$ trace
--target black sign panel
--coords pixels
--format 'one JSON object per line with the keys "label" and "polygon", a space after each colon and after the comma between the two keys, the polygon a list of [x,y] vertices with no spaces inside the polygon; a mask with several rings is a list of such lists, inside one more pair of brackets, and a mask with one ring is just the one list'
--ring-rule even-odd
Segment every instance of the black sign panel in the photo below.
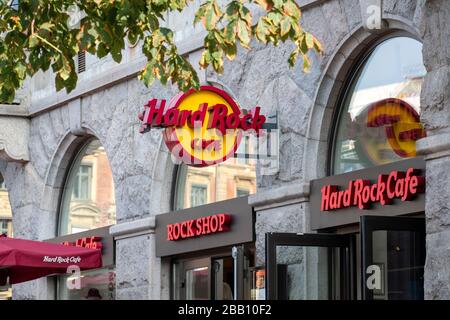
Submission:
{"label": "black sign panel", "polygon": [[48,242],[55,243],[59,243],[68,242],[75,243],[79,239],[94,237],[100,237],[102,244],[102,257],[103,267],[108,267],[114,265],[114,241],[113,237],[109,233],[110,226],[102,227],[103,228],[94,229],[78,233],[68,235],[46,240]]}
{"label": "black sign panel", "polygon": [[332,185],[337,186],[342,190],[347,188],[350,181],[354,181],[360,179],[370,180],[371,183],[376,183],[380,174],[388,174],[396,170],[405,172],[410,168],[421,170],[421,176],[425,176],[425,162],[423,158],[417,157],[384,165],[328,177],[321,179],[311,181],[311,193],[310,197],[311,213],[311,229],[315,230],[352,224],[359,222],[361,215],[394,216],[423,212],[425,209],[425,193],[419,193],[415,198],[410,201],[402,201],[399,199],[394,199],[391,205],[382,205],[378,202],[372,203],[368,209],[360,209],[356,206],[326,211],[321,211],[322,194],[321,190],[323,186]]}
{"label": "black sign panel", "polygon": [[[177,211],[165,214],[156,215],[156,255],[160,257],[180,254],[209,249],[251,242],[255,241],[254,226],[254,216],[253,209],[248,204],[248,197],[241,197],[234,199]],[[228,214],[231,218],[231,222],[227,231],[208,234],[177,240],[168,240],[168,225],[171,225],[204,217],[212,216],[218,214]]]}

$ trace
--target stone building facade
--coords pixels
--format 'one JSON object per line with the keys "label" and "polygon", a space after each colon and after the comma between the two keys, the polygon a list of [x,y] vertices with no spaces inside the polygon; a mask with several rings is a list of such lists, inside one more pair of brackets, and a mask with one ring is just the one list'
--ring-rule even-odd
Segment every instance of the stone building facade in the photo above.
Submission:
{"label": "stone building facade", "polygon": [[[256,169],[257,191],[248,198],[256,213],[256,265],[265,265],[265,233],[270,232],[310,232],[310,180],[328,176],[329,139],[340,97],[357,62],[377,41],[395,33],[415,38],[423,44],[423,59],[427,73],[423,81],[420,99],[421,110],[420,119],[427,132],[427,137],[417,141],[417,152],[426,159],[426,257],[424,285],[426,299],[450,299],[450,270],[448,261],[450,190],[449,186],[450,148],[450,2],[446,0],[300,0],[304,28],[315,35],[323,44],[325,52],[322,56],[311,54],[312,70],[305,74],[300,63],[290,70],[287,61],[292,46],[284,43],[277,47],[254,44],[251,51],[239,50],[236,61],[226,63],[224,75],[218,75],[210,70],[200,71],[201,81],[225,88],[244,107],[259,105],[266,114],[278,113],[279,144],[279,171],[274,175],[261,175],[258,165]],[[148,100],[153,97],[169,99],[177,93],[177,88],[156,84],[148,89],[136,79],[136,74],[145,63],[138,46],[125,49],[123,62],[119,65],[107,59],[100,61],[87,57],[87,71],[80,74],[78,86],[72,93],[55,92],[49,75],[40,74],[29,82],[19,97],[20,105],[0,105],[0,172],[6,182],[13,216],[14,236],[42,240],[57,236],[61,196],[67,171],[77,151],[92,136],[99,139],[108,156],[115,188],[116,223],[110,230],[116,241],[116,299],[168,299],[170,295],[170,263],[155,255],[155,216],[172,210],[173,179],[175,167],[157,129],[141,136],[137,115]],[[170,16],[166,22],[175,29],[180,49],[195,65],[199,59],[202,45],[202,30],[190,27],[194,10],[190,8],[181,16]],[[48,278],[13,286],[14,299],[54,299],[55,291]],[[382,3],[380,29],[370,29],[367,25],[368,6]]]}

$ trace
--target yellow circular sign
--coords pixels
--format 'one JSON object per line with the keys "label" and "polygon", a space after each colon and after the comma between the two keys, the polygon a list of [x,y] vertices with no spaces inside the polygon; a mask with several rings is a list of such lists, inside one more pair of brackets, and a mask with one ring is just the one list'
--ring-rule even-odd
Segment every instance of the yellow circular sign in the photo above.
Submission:
{"label": "yellow circular sign", "polygon": [[246,121],[251,118],[244,115],[245,120],[241,116],[241,110],[233,99],[224,91],[214,87],[208,86],[202,86],[199,91],[193,90],[177,95],[170,101],[167,113],[172,113],[177,122],[174,126],[169,126],[165,129],[164,136],[165,141],[170,150],[175,156],[188,165],[197,166],[205,166],[220,163],[233,156],[239,145],[242,135],[240,128],[247,126]]}

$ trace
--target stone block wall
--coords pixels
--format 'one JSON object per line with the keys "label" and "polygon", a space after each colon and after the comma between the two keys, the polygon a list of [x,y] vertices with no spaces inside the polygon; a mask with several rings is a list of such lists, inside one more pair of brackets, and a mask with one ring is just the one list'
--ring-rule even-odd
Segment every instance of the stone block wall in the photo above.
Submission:
{"label": "stone block wall", "polygon": [[[250,52],[241,48],[235,61],[226,63],[224,75],[218,75],[208,69],[205,79],[228,87],[243,108],[259,105],[266,114],[278,113],[280,136],[279,170],[275,175],[257,176],[258,187],[256,195],[249,200],[257,209],[256,231],[257,265],[264,264],[264,236],[266,232],[309,232],[308,181],[326,175],[328,135],[338,95],[357,56],[377,34],[370,34],[362,29],[359,0],[329,0],[325,1],[303,1],[307,6],[303,12],[304,28],[314,34],[323,44],[326,52],[321,56],[311,53],[312,68],[309,73],[303,73],[300,61],[293,69],[288,68],[287,60],[293,46],[283,43],[278,47],[255,44]],[[77,98],[80,106],[73,114],[67,102],[57,107],[35,113],[30,121],[30,135],[28,145],[30,161],[26,163],[0,161],[0,169],[9,189],[16,236],[34,239],[46,239],[56,235],[59,195],[63,187],[64,174],[76,149],[76,144],[83,142],[83,135],[93,134],[100,139],[108,155],[114,178],[118,226],[160,213],[169,211],[173,167],[159,131],[155,130],[143,136],[138,133],[139,123],[136,116],[150,97],[171,98],[178,90],[157,84],[147,89],[137,79],[133,78]],[[443,0],[383,0],[383,14],[391,28],[409,30],[414,34],[421,25],[425,63],[429,72],[422,91],[423,120],[430,134],[421,147],[426,154],[432,154],[427,163],[427,265],[425,278],[427,298],[450,298],[448,290],[443,288],[450,280],[450,270],[442,257],[447,250],[449,197],[443,190],[449,189],[447,180],[442,178],[449,165],[450,141],[449,97],[450,65],[449,26],[450,2]],[[140,299],[168,297],[168,281],[164,280],[166,267],[154,255],[153,233],[149,232],[117,240],[117,299]],[[14,297],[18,299],[32,299],[49,297],[46,282],[41,280],[14,287]],[[184,25],[182,21],[175,20],[177,24]],[[110,76],[106,71],[104,79]],[[194,49],[193,56],[198,57]]]}

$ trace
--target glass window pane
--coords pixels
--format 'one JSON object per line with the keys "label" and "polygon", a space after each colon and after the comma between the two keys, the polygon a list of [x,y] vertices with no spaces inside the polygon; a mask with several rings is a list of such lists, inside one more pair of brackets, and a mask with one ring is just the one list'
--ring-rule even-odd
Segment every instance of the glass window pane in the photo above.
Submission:
{"label": "glass window pane", "polygon": [[8,220],[3,220],[5,219],[1,220],[0,221],[0,235],[5,234],[9,233],[8,232]]}
{"label": "glass window pane", "polygon": [[191,190],[191,206],[193,207],[201,205],[206,204],[207,200],[207,187],[204,185],[192,185]]}
{"label": "glass window pane", "polygon": [[416,141],[425,135],[424,129],[420,122],[420,93],[423,80],[426,73],[422,57],[422,44],[414,39],[406,37],[396,37],[385,41],[376,47],[359,70],[349,88],[338,124],[334,149],[334,173],[342,173],[401,160],[416,155]]}
{"label": "glass window pane", "polygon": [[73,163],[65,186],[61,213],[59,234],[62,235],[70,234],[114,224],[115,224],[115,214],[116,210],[113,178],[107,155],[103,147],[97,139],[93,139],[80,152]]}
{"label": "glass window pane", "polygon": [[249,190],[241,188],[238,188],[236,194],[237,197],[246,196],[250,194]]}
{"label": "glass window pane", "polygon": [[7,236],[12,237],[12,212],[9,200],[9,194],[7,188],[6,190],[6,185],[2,176],[0,174],[0,234],[6,234]]}
{"label": "glass window pane", "polygon": [[79,276],[58,276],[58,298],[61,300],[115,300],[115,271],[107,269],[95,269],[97,270],[84,271],[83,270]]}
{"label": "glass window pane", "polygon": [[205,300],[209,299],[208,294],[208,290],[209,276],[208,267],[195,268],[197,269],[186,270],[186,300]]}
{"label": "glass window pane", "polygon": [[423,234],[410,231],[390,231],[380,230],[373,232],[373,251],[372,260],[377,273],[375,275],[379,278],[374,278],[373,287],[373,296],[375,300],[422,300],[424,297],[424,267],[425,257],[423,253],[425,247]]}
{"label": "glass window pane", "polygon": [[[13,236],[12,220],[12,212],[9,200],[8,190],[6,189],[6,185],[3,178],[0,174],[0,235],[6,234],[9,238]],[[12,289],[10,285],[0,286],[0,300],[7,300],[12,299]]]}
{"label": "glass window pane", "polygon": [[195,167],[183,165],[179,166],[176,185],[176,190],[174,208],[177,210],[234,198],[237,196],[252,194],[256,192],[256,167],[254,161],[239,161],[238,159],[232,158],[222,163],[207,167]]}
{"label": "glass window pane", "polygon": [[[329,253],[338,254],[338,249],[334,248],[320,247],[286,246],[276,246],[277,275],[277,279],[279,291],[281,290],[284,292],[278,292],[279,296],[289,300],[316,300],[339,299],[339,296],[330,297],[331,288],[336,296],[339,292],[337,279],[330,289],[330,280],[329,267],[331,263]],[[340,274],[340,270],[336,270],[336,274]],[[338,268],[338,266],[333,267]]]}

